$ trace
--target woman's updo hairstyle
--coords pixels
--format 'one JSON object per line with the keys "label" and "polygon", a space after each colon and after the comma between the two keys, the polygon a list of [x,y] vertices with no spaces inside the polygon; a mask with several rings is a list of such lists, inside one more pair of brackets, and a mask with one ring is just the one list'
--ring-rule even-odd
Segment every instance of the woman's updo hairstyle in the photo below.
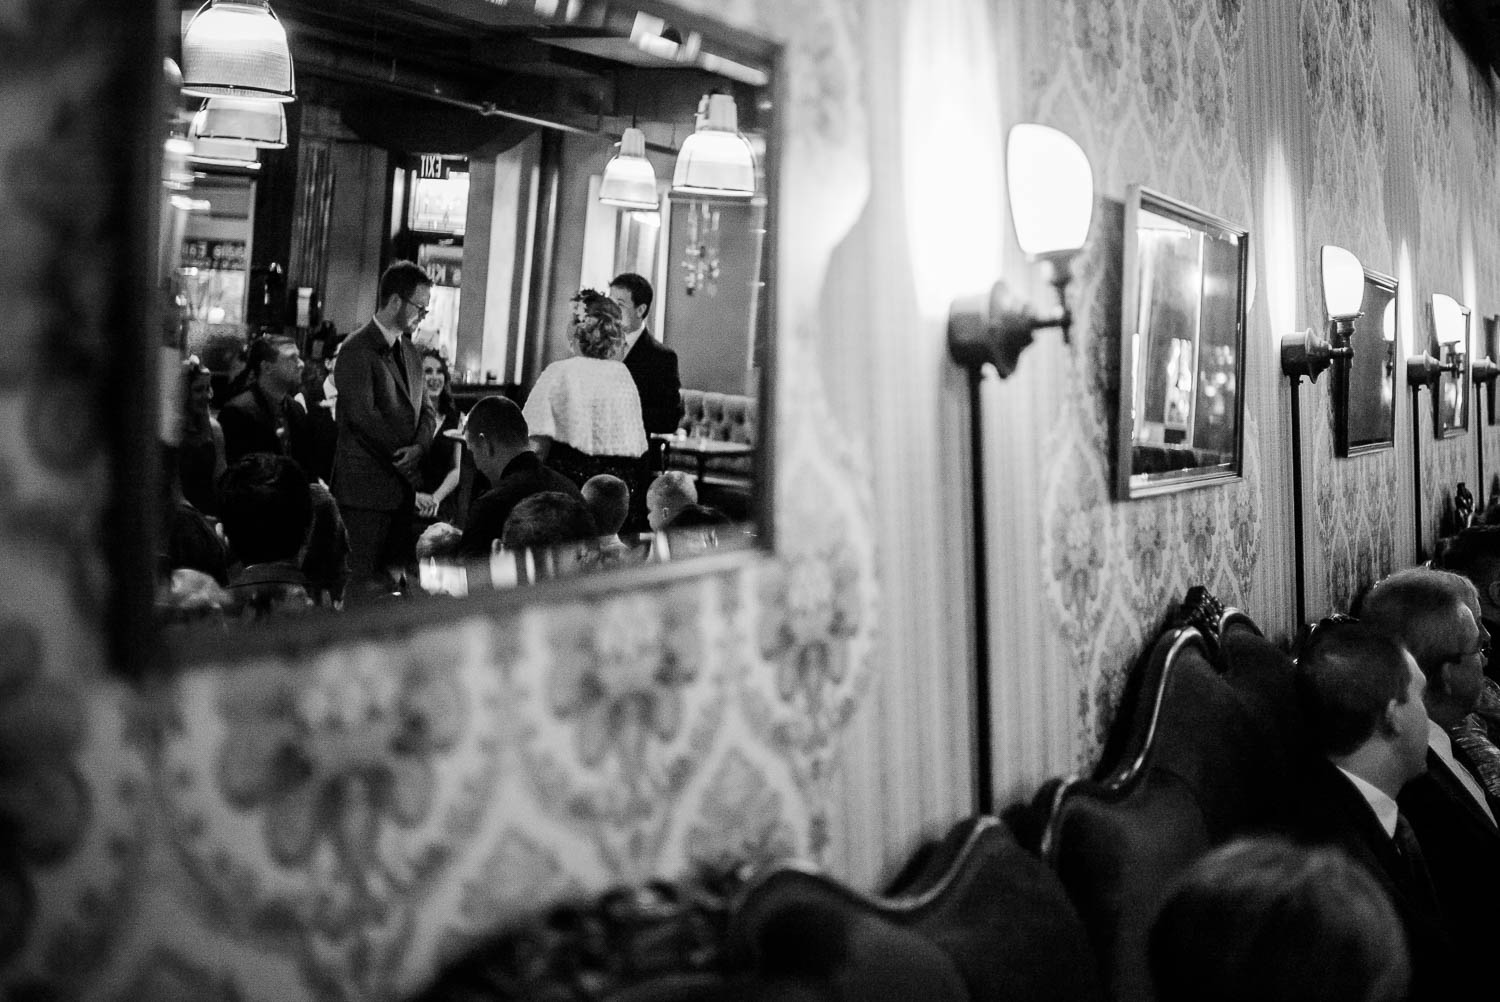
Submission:
{"label": "woman's updo hairstyle", "polygon": [[618,305],[604,294],[592,289],[584,289],[572,297],[573,320],[570,330],[573,345],[578,354],[589,358],[607,359],[615,356],[626,338],[621,325],[622,314]]}

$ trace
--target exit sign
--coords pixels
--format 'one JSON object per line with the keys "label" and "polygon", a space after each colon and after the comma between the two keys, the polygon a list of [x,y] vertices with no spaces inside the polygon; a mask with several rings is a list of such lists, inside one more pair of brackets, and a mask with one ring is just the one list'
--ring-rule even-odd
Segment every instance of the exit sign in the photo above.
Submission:
{"label": "exit sign", "polygon": [[445,158],[440,155],[420,155],[419,160],[419,177],[423,179],[434,179],[443,180],[449,177],[449,169]]}

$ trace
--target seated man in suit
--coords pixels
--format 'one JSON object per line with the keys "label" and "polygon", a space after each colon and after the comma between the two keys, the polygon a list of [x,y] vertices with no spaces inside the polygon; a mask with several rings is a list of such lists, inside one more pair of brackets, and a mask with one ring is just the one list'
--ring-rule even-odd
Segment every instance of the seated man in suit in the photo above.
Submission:
{"label": "seated man in suit", "polygon": [[300,389],[304,365],[295,342],[289,337],[266,335],[252,342],[247,353],[248,388],[227,402],[218,416],[224,434],[226,462],[232,463],[250,453],[259,452],[289,455],[300,459],[306,414],[292,398]]}
{"label": "seated man in suit", "polygon": [[495,541],[501,539],[507,520],[515,506],[526,497],[546,491],[557,491],[582,500],[578,487],[568,478],[545,466],[529,446],[529,430],[521,409],[508,398],[496,396],[479,400],[469,412],[464,429],[464,440],[471,452],[476,466],[489,480],[492,488],[474,500],[469,511],[459,552],[463,557],[488,557]]}
{"label": "seated man in suit", "polygon": [[1401,793],[1400,805],[1424,846],[1438,895],[1460,949],[1484,952],[1500,940],[1500,829],[1496,825],[1500,804],[1485,791],[1472,757],[1452,736],[1478,702],[1484,680],[1482,670],[1490,638],[1473,614],[1477,598],[1467,580],[1445,571],[1415,568],[1396,573],[1376,584],[1361,606],[1365,622],[1406,646],[1428,679],[1423,699],[1427,722],[1426,770]]}
{"label": "seated man in suit", "polygon": [[1403,787],[1426,772],[1427,715],[1422,699],[1425,680],[1415,660],[1392,639],[1361,623],[1352,621],[1321,626],[1308,639],[1297,665],[1296,685],[1308,733],[1321,758],[1307,770],[1299,803],[1302,840],[1340,847],[1375,877],[1392,899],[1406,932],[1413,965],[1413,998],[1433,998],[1465,980],[1455,977],[1458,957],[1430,878],[1420,843],[1398,808],[1397,797]]}

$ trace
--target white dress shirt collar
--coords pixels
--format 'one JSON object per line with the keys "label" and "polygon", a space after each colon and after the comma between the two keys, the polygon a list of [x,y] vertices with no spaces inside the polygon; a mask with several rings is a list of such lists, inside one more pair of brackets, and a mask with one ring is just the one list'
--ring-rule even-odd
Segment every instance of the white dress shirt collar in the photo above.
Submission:
{"label": "white dress shirt collar", "polygon": [[378,315],[371,318],[382,334],[388,347],[393,346],[400,337],[402,332],[388,327],[378,319]]}
{"label": "white dress shirt collar", "polygon": [[1375,814],[1383,829],[1389,837],[1394,838],[1397,826],[1398,808],[1397,802],[1376,786],[1340,766],[1339,771],[1351,781]]}

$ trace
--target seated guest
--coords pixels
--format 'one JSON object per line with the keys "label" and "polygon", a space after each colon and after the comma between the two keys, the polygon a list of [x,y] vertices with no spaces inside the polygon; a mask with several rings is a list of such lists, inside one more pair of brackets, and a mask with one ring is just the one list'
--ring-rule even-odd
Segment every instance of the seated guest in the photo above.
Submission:
{"label": "seated guest", "polygon": [[463,436],[478,469],[490,480],[491,488],[473,501],[466,522],[461,552],[465,556],[487,556],[502,533],[513,508],[524,498],[543,491],[558,491],[582,500],[578,487],[568,478],[548,468],[529,447],[529,429],[521,410],[511,399],[496,396],[482,399],[470,409]]}
{"label": "seated guest", "polygon": [[549,465],[581,486],[589,477],[607,472],[629,483],[636,482],[645,467],[647,440],[636,383],[621,359],[625,342],[619,305],[594,290],[583,290],[573,299],[574,309],[569,335],[575,356],[550,363],[542,372],[526,401],[525,414],[535,450]]}
{"label": "seated guest", "polygon": [[209,576],[221,585],[227,583],[229,559],[223,542],[212,521],[185,498],[177,472],[177,450],[167,446],[163,450],[165,476],[162,494],[166,530],[160,535],[161,550],[158,555],[159,576],[163,578],[180,569],[193,569]]}
{"label": "seated guest", "polygon": [[314,606],[299,559],[312,517],[312,505],[307,478],[295,461],[283,456],[267,453],[253,453],[229,465],[219,484],[222,525],[240,565],[231,571],[228,589],[243,618],[256,619],[284,611],[299,611]]}
{"label": "seated guest", "polygon": [[1176,881],[1150,928],[1148,960],[1158,1002],[1266,1002],[1399,1002],[1405,998],[1410,974],[1407,947],[1389,898],[1370,874],[1337,849],[1301,847],[1275,837],[1241,838],[1207,853]]}
{"label": "seated guest", "polygon": [[1436,998],[1463,981],[1452,937],[1431,882],[1421,845],[1396,803],[1403,786],[1426,773],[1427,716],[1422,699],[1425,680],[1414,658],[1392,639],[1357,621],[1320,626],[1308,639],[1297,664],[1296,686],[1308,734],[1320,757],[1307,768],[1299,794],[1301,839],[1340,848],[1375,878],[1390,897],[1403,924],[1412,956],[1414,998]]}
{"label": "seated guest", "polygon": [[1481,624],[1489,634],[1494,635],[1500,630],[1500,526],[1485,526],[1464,531],[1452,540],[1442,553],[1440,560],[1442,568],[1462,575],[1471,581],[1476,588],[1480,609]]}
{"label": "seated guest", "polygon": [[1490,638],[1473,614],[1479,602],[1468,579],[1443,571],[1415,567],[1391,575],[1373,586],[1362,607],[1367,623],[1404,645],[1428,679],[1422,698],[1427,719],[1426,770],[1402,791],[1399,804],[1423,844],[1438,896],[1460,949],[1469,957],[1482,957],[1500,937],[1500,827],[1500,802],[1486,792],[1476,764],[1453,734],[1476,708],[1483,689],[1483,666]]}
{"label": "seated guest", "polygon": [[268,335],[255,340],[249,347],[247,357],[248,387],[225,404],[218,416],[224,435],[227,462],[231,463],[249,453],[260,452],[294,455],[301,448],[306,416],[302,407],[291,398],[301,390],[302,362],[296,343],[288,337]]}
{"label": "seated guest", "polygon": [[691,477],[683,471],[667,471],[658,476],[651,484],[647,492],[648,524],[653,531],[662,532],[682,510],[698,501],[696,487]]}
{"label": "seated guest", "polygon": [[599,543],[601,563],[609,565],[627,561],[632,551],[620,538],[619,533],[629,513],[631,500],[630,490],[623,480],[608,474],[602,474],[591,478],[582,485],[581,493],[599,529]]}
{"label": "seated guest", "polygon": [[415,553],[418,560],[435,559],[451,559],[459,556],[464,532],[451,524],[443,522],[437,522],[427,528],[418,539],[415,546]]}
{"label": "seated guest", "polygon": [[329,489],[320,481],[312,480],[309,485],[312,516],[300,555],[299,563],[307,580],[309,593],[318,605],[328,607],[341,606],[343,593],[349,577],[349,540],[339,508]]}
{"label": "seated guest", "polygon": [[597,560],[599,530],[587,505],[579,494],[553,491],[545,491],[528,496],[516,504],[505,524],[501,542],[504,549],[511,551],[535,550],[549,566],[542,576],[554,576],[592,565]]}
{"label": "seated guest", "polygon": [[211,413],[210,406],[212,399],[211,372],[194,354],[183,361],[181,372],[183,381],[182,422],[180,438],[176,455],[176,472],[180,478],[182,494],[198,511],[211,516],[217,513],[216,481],[227,465],[224,434],[219,421]]}

